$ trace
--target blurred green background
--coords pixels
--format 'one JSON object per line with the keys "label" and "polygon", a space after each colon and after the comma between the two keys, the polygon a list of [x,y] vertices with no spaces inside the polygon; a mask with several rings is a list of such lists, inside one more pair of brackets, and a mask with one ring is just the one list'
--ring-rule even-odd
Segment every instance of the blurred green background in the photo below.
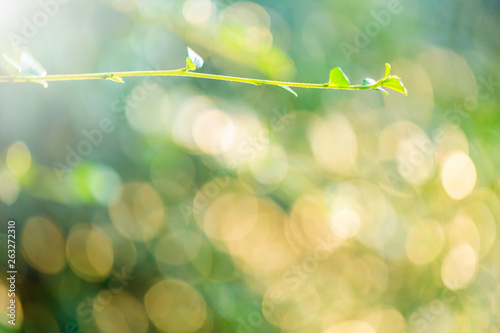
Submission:
{"label": "blurred green background", "polygon": [[[408,96],[370,91],[349,92],[297,89],[298,98],[278,88],[187,78],[127,78],[124,85],[109,81],[52,82],[47,89],[36,83],[0,84],[0,215],[1,219],[0,332],[11,332],[8,322],[6,221],[17,221],[17,303],[17,332],[291,332],[366,333],[435,332],[500,332],[500,245],[498,241],[500,210],[499,52],[500,4],[493,0],[417,1],[403,0],[343,1],[119,0],[84,1],[72,0],[0,0],[0,51],[13,60],[28,52],[51,74],[184,68],[187,45],[206,60],[200,72],[306,82],[327,82],[329,69],[339,65],[353,82],[382,77],[386,61],[407,86]],[[4,57],[0,61],[2,75],[13,73]]]}

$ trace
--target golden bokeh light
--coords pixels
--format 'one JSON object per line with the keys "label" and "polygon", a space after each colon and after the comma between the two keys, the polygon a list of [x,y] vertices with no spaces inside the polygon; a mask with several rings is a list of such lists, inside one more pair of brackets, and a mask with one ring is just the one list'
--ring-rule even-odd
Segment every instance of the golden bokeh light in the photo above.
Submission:
{"label": "golden bokeh light", "polygon": [[117,192],[115,202],[109,205],[109,212],[112,222],[115,227],[123,236],[136,241],[146,241],[156,236],[165,224],[165,214],[166,209],[163,204],[162,199],[153,187],[146,183],[128,183],[121,186]]}
{"label": "golden bokeh light", "polygon": [[[350,210],[345,221],[339,219],[343,224],[343,228],[351,232],[358,239],[369,246],[373,247],[383,255],[395,254],[393,247],[395,245],[393,236],[399,226],[398,220],[392,207],[378,186],[366,180],[355,180],[347,182],[340,182],[329,188],[325,195],[329,211],[329,219],[345,209]],[[348,233],[343,236],[350,235]]]}
{"label": "golden bokeh light", "polygon": [[480,241],[478,255],[482,257],[488,254],[495,243],[496,239],[497,229],[496,221],[490,209],[484,203],[480,202],[472,202],[462,208],[462,212],[468,216],[474,221],[474,225],[479,235]]}
{"label": "golden bokeh light", "polygon": [[447,157],[442,164],[441,177],[442,184],[447,194],[454,200],[460,200],[468,196],[473,190],[476,184],[477,176],[476,168],[473,162],[468,155],[462,152],[454,152]]}
{"label": "golden bokeh light", "polygon": [[206,319],[207,313],[207,306],[202,296],[198,291],[188,284],[180,280],[172,279],[166,279],[157,283],[150,288],[145,295],[144,304],[150,319],[157,328],[162,331],[172,333],[188,333],[195,332],[202,327]]}
{"label": "golden bokeh light", "polygon": [[400,121],[385,127],[382,131],[379,138],[379,158],[385,161],[395,161],[399,175],[404,178],[407,182],[415,186],[420,186],[430,180],[436,166],[435,149],[434,142],[427,135],[424,130],[414,123],[407,121]]}
{"label": "golden bokeh light", "polygon": [[363,321],[371,326],[376,332],[393,333],[402,333],[407,332],[405,319],[399,311],[392,307],[382,308],[384,307],[378,307],[370,310],[363,317]]}
{"label": "golden bokeh light", "polygon": [[321,306],[321,298],[317,289],[310,283],[295,276],[298,282],[291,281],[288,279],[279,281],[275,284],[268,288],[263,297],[262,306],[263,313],[266,320],[275,326],[284,330],[306,328],[309,323],[315,318]]}
{"label": "golden bokeh light", "polygon": [[426,134],[420,128],[414,132],[408,133],[399,143],[396,158],[399,174],[407,180],[410,183],[414,185],[421,185],[427,182],[433,174],[436,163],[435,164],[434,144]]}
{"label": "golden bokeh light", "polygon": [[392,160],[396,158],[398,147],[401,140],[406,137],[411,133],[415,133],[419,134],[423,132],[420,127],[412,122],[408,121],[397,121],[399,122],[392,123],[383,128],[379,135],[378,142],[378,147],[379,159],[383,161]]}
{"label": "golden bokeh light", "polygon": [[64,241],[65,243],[63,232],[54,222],[42,217],[32,217],[27,220],[21,233],[21,247],[23,255],[28,264],[40,272],[46,274],[57,274],[63,269],[66,263],[66,259]]}
{"label": "golden bokeh light", "polygon": [[290,243],[297,247],[297,250],[301,252],[305,248],[313,249],[318,243],[318,241],[323,239],[330,235],[333,235],[328,223],[331,213],[327,198],[321,193],[305,194],[296,200],[292,208],[290,223],[289,221],[287,236]]}
{"label": "golden bokeh light", "polygon": [[174,117],[172,124],[172,132],[173,138],[179,145],[188,149],[194,152],[199,152],[199,149],[193,135],[194,132],[193,127],[194,125],[193,120],[199,118],[204,113],[216,108],[214,102],[205,96],[199,95],[193,96],[186,96],[186,100],[182,103],[180,105]]}
{"label": "golden bokeh light", "polygon": [[438,222],[431,220],[427,220],[423,221],[419,221],[414,224],[409,231],[406,238],[406,252],[410,261],[417,265],[422,265],[430,263],[438,257],[444,245],[445,238],[443,229]]}
{"label": "golden bokeh light", "polygon": [[446,287],[452,290],[462,289],[468,286],[473,280],[476,274],[478,263],[478,258],[476,253],[470,245],[463,243],[465,244],[458,245],[450,249],[443,261],[441,271],[442,280]]}
{"label": "golden bokeh light", "polygon": [[327,329],[322,333],[378,333],[374,328],[364,321],[353,320],[351,321],[345,321],[334,325],[334,326]]}
{"label": "golden bokeh light", "polygon": [[227,150],[223,152],[223,157],[225,162],[230,169],[239,169],[260,158],[264,158],[268,154],[270,144],[269,131],[259,120],[252,111],[246,108],[238,109],[238,113],[231,114],[231,118],[234,128],[234,138],[231,147]]}
{"label": "golden bokeh light", "polygon": [[0,182],[3,186],[0,186],[0,201],[8,205],[12,205],[17,199],[19,195],[21,188],[19,183],[12,173],[8,170],[4,169],[0,169]]}
{"label": "golden bokeh light", "polygon": [[110,293],[110,300],[105,302],[100,302],[101,298],[95,298],[93,309],[96,323],[101,332],[106,333],[143,333],[147,332],[149,324],[144,308],[139,301],[129,294],[124,292],[113,294]]}
{"label": "golden bokeh light", "polygon": [[6,158],[6,163],[9,169],[16,177],[20,177],[24,175],[30,169],[31,163],[31,156],[30,152],[28,148],[24,142],[18,141],[13,144],[8,148]]}
{"label": "golden bokeh light", "polygon": [[322,167],[331,172],[345,174],[352,170],[356,165],[358,154],[358,145],[357,136],[347,118],[339,113],[330,113],[325,120],[314,120],[311,124],[310,129],[308,134],[312,150],[317,161]]}
{"label": "golden bokeh light", "polygon": [[223,153],[231,147],[235,136],[235,128],[233,122],[229,116],[220,110],[212,109],[203,112],[197,115],[193,122],[192,136],[196,144],[201,151],[205,153],[214,155]]}
{"label": "golden bokeh light", "polygon": [[204,184],[203,184],[195,194],[192,200],[192,212],[196,221],[201,229],[204,230],[204,215],[214,202],[225,194],[235,191],[236,183],[233,178],[228,175],[221,174],[221,177],[215,177]]}
{"label": "golden bokeh light", "polygon": [[93,282],[97,281],[101,281],[106,278],[109,274],[113,265],[113,247],[111,242],[105,232],[101,229],[89,223],[81,223],[71,228],[67,239],[66,248],[66,252],[69,264],[75,274],[85,280]]}
{"label": "golden bokeh light", "polygon": [[[463,207],[459,214],[463,215],[473,221],[475,230],[479,238],[479,248],[476,249],[480,257],[487,255],[491,250],[496,240],[497,229],[496,220],[490,208],[484,202],[471,202],[464,206]],[[486,198],[492,200],[495,198],[490,194]],[[495,204],[493,200],[491,204]],[[499,204],[497,200],[496,204]]]}
{"label": "golden bokeh light", "polygon": [[278,278],[283,271],[295,262],[297,258],[293,253],[291,248],[284,233],[284,229],[288,219],[281,209],[274,202],[267,200],[258,200],[258,215],[255,223],[252,229],[241,238],[235,239],[225,239],[225,243],[235,263],[242,271],[251,276],[260,277],[261,283],[265,284],[266,277],[272,280]]}
{"label": "golden bokeh light", "polygon": [[196,25],[200,25],[206,23],[210,18],[215,8],[210,0],[187,0],[183,6],[182,12],[185,19],[191,24]]}
{"label": "golden bokeh light", "polygon": [[258,213],[258,203],[255,197],[243,194],[235,193],[228,193],[216,198],[210,205],[203,216],[201,227],[210,238],[227,242],[236,241],[246,236],[254,227],[257,221]]}
{"label": "golden bokeh light", "polygon": [[447,227],[448,237],[448,243],[451,249],[465,243],[469,245],[475,252],[477,254],[479,253],[481,244],[480,236],[476,226],[474,222],[468,215],[462,213],[458,213]]}
{"label": "golden bokeh light", "polygon": [[348,208],[342,208],[332,212],[331,218],[329,222],[332,230],[334,234],[343,239],[351,238],[356,235],[359,230],[361,222],[360,217],[356,211],[352,209]]}

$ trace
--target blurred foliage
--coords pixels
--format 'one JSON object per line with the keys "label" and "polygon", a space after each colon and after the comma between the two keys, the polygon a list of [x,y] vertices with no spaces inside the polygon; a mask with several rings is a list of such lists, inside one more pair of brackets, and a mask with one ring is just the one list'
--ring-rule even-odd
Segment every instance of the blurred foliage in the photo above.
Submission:
{"label": "blurred foliage", "polygon": [[[17,221],[17,261],[18,331],[33,332],[360,332],[498,332],[500,328],[500,245],[498,241],[500,210],[499,72],[499,4],[495,1],[413,1],[407,0],[339,1],[123,0],[79,1],[55,0],[0,0],[0,52],[14,58],[28,50],[50,74],[182,68],[188,44],[205,59],[201,72],[303,82],[327,82],[326,71],[340,65],[353,82],[361,82],[366,74],[379,78],[382,65],[388,61],[407,86],[409,96],[368,91],[353,92],[303,89],[297,98],[279,88],[184,78],[129,78],[124,85],[106,81],[53,82],[48,90],[37,84],[3,84],[0,88],[0,217],[4,226],[9,218]],[[4,268],[0,273],[0,331],[10,332],[6,317],[7,285]],[[5,228],[1,228],[1,268],[7,262]],[[0,60],[2,75],[9,74],[9,64]]]}

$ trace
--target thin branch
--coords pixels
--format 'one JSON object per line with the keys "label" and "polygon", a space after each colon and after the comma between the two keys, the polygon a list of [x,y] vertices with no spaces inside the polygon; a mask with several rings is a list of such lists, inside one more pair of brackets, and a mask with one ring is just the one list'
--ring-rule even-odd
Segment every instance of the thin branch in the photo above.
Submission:
{"label": "thin branch", "polygon": [[[22,75],[0,76],[0,83],[19,82],[36,82],[41,83],[47,86],[47,82],[60,81],[89,80],[108,80],[123,83],[123,78],[128,77],[161,76],[189,77],[243,83],[255,85],[269,85],[278,86],[296,95],[298,95],[289,87],[300,88],[344,90],[358,90],[373,89],[381,91],[388,94],[382,87],[387,87],[393,89],[406,95],[406,90],[399,77],[393,75],[389,75],[390,69],[390,65],[386,63],[386,70],[385,74],[381,79],[377,81],[367,78],[360,84],[355,85],[351,84],[341,69],[337,67],[331,70],[329,83],[305,83],[258,79],[228,76],[204,73],[192,72],[203,66],[203,59],[188,47],[188,56],[186,59],[186,68],[170,70],[133,71],[101,73],[75,74],[51,75]],[[9,59],[9,63],[15,63],[16,68],[21,69],[23,66]]]}

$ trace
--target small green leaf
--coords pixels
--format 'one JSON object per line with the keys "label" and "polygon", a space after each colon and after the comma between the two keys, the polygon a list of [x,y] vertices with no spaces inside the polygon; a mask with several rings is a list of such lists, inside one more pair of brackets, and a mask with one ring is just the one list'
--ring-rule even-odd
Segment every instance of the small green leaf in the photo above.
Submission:
{"label": "small green leaf", "polygon": [[385,79],[389,76],[391,68],[391,65],[388,63],[386,63],[385,66],[386,68],[385,73],[383,77],[383,79]]}
{"label": "small green leaf", "polygon": [[110,76],[105,78],[107,79],[105,80],[109,80],[120,83],[124,83],[123,79],[121,77],[115,76]]}
{"label": "small green leaf", "polygon": [[378,90],[387,95],[389,95],[389,93],[384,89],[380,87],[377,87],[376,90]]}
{"label": "small green leaf", "polygon": [[350,82],[348,78],[345,74],[340,67],[334,67],[330,72],[328,85],[331,86],[345,87],[350,86]]}
{"label": "small green leaf", "polygon": [[297,97],[298,96],[296,92],[291,89],[290,87],[283,85],[279,85],[277,86],[289,92]]}
{"label": "small green leaf", "polygon": [[392,89],[405,95],[407,95],[407,91],[404,85],[401,80],[401,78],[397,76],[391,75],[382,82],[382,86]]}
{"label": "small green leaf", "polygon": [[189,70],[196,70],[197,67],[196,66],[192,61],[190,58],[186,58],[186,68]]}
{"label": "small green leaf", "polygon": [[187,54],[188,56],[186,59],[186,68],[189,70],[195,70],[201,68],[203,65],[203,59],[194,51],[190,48],[188,46],[187,50]]}
{"label": "small green leaf", "polygon": [[363,86],[372,85],[376,83],[378,81],[373,80],[375,79],[369,78],[368,77],[364,79],[362,84]]}

